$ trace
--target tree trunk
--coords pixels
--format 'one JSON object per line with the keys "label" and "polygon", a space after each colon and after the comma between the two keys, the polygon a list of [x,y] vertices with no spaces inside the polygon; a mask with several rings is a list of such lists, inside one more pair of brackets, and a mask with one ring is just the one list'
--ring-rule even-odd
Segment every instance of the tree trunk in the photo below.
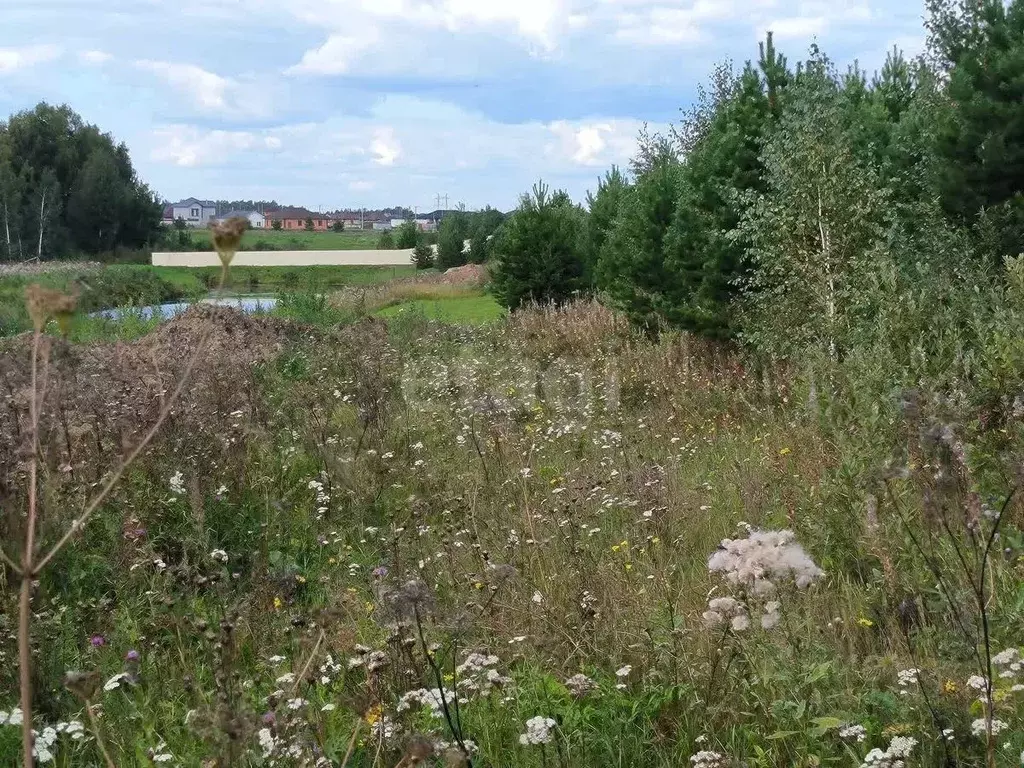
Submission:
{"label": "tree trunk", "polygon": [[11,240],[9,224],[9,211],[7,202],[5,198],[4,203],[4,218],[6,242],[6,254],[8,258],[12,258],[13,256],[11,248]]}
{"label": "tree trunk", "polygon": [[37,259],[41,261],[41,253],[44,231],[44,223],[45,205],[46,191],[44,189],[41,195],[39,219],[39,232],[37,250]]}

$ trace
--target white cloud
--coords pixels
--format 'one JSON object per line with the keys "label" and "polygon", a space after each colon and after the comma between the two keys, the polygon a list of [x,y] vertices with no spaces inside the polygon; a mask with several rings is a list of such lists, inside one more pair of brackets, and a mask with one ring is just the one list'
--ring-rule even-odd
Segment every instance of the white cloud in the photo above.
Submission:
{"label": "white cloud", "polygon": [[251,83],[247,87],[235,79],[219,75],[196,65],[153,60],[137,60],[134,67],[155,75],[184,97],[194,108],[205,113],[238,118],[267,115],[268,111],[264,90],[260,88],[258,82]]}
{"label": "white cloud", "polygon": [[110,53],[100,50],[85,50],[78,53],[79,61],[84,64],[91,65],[101,65],[113,59],[113,57]]}
{"label": "white cloud", "polygon": [[561,121],[555,121],[548,126],[549,131],[557,138],[555,153],[579,166],[603,166],[615,163],[621,164],[635,152],[636,137],[640,127],[639,122],[628,120],[612,120],[594,123]]}
{"label": "white cloud", "polygon": [[0,48],[0,75],[7,74],[42,63],[54,60],[61,56],[62,50],[59,46],[48,44],[42,44],[11,48]]}
{"label": "white cloud", "polygon": [[[230,131],[220,130],[204,131],[193,126],[175,125],[155,130],[152,136],[154,143],[150,155],[152,160],[161,163],[190,168],[201,166],[222,164],[238,153],[252,150],[260,146],[261,141],[255,133],[247,131]],[[266,142],[273,137],[267,137]]]}
{"label": "white cloud", "polygon": [[305,52],[300,62],[286,70],[286,74],[306,74],[337,75],[347,73],[355,59],[375,45],[378,35],[372,27],[357,34],[338,33],[330,35],[322,45]]}
{"label": "white cloud", "polygon": [[810,37],[822,34],[828,25],[827,19],[822,16],[797,16],[774,20],[765,26],[765,31],[772,31],[776,40],[784,41],[789,39]]}
{"label": "white cloud", "polygon": [[401,154],[401,145],[395,135],[394,129],[390,127],[385,127],[377,130],[371,143],[370,150],[375,157],[374,162],[382,166],[392,166]]}

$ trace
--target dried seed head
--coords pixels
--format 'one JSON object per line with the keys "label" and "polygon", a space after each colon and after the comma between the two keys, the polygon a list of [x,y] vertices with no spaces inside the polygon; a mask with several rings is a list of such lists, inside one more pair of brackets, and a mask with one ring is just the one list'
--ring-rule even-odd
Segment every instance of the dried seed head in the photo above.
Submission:
{"label": "dried seed head", "polygon": [[55,289],[47,288],[37,283],[33,283],[26,287],[25,292],[26,307],[36,330],[40,332],[50,319],[56,319],[61,327],[62,332],[66,332],[70,319],[76,308],[78,297],[78,285],[74,286],[69,295]]}
{"label": "dried seed head", "polygon": [[75,695],[84,700],[89,700],[94,696],[98,689],[100,681],[99,673],[95,671],[86,672],[74,671],[67,671],[63,681],[65,687]]}
{"label": "dried seed head", "polygon": [[248,226],[248,221],[242,217],[233,217],[223,221],[213,221],[208,225],[211,231],[213,244],[217,252],[226,274],[229,265],[240,247],[242,238]]}

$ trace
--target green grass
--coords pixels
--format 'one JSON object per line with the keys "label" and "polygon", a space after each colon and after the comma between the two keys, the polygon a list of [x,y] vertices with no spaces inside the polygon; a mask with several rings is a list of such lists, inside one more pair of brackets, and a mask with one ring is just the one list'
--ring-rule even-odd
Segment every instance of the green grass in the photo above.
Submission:
{"label": "green grass", "polygon": [[[352,250],[375,249],[380,233],[372,231],[318,232],[310,232],[302,230],[280,231],[269,229],[265,230],[250,230],[243,239],[243,250],[257,250],[257,243],[263,243],[281,250],[295,249],[316,250]],[[211,248],[208,229],[198,229],[192,233],[192,239],[197,248]]]}
{"label": "green grass", "polygon": [[391,318],[407,313],[421,313],[430,319],[457,324],[484,324],[504,317],[507,311],[489,295],[436,299],[418,299],[389,306],[375,312],[375,316]]}

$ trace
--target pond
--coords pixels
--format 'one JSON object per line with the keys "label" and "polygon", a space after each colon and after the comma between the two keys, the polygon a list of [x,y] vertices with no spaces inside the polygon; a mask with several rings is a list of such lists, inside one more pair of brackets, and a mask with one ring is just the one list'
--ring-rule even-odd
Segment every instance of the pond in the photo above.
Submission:
{"label": "pond", "polygon": [[[165,320],[182,313],[197,302],[175,302],[158,305],[142,307],[115,308],[98,311],[91,315],[113,319],[119,319],[126,314],[136,315],[148,320],[157,314]],[[249,296],[241,297],[206,298],[197,303],[211,304],[236,308],[247,313],[267,312],[273,309],[277,303],[277,298],[272,296]]]}

